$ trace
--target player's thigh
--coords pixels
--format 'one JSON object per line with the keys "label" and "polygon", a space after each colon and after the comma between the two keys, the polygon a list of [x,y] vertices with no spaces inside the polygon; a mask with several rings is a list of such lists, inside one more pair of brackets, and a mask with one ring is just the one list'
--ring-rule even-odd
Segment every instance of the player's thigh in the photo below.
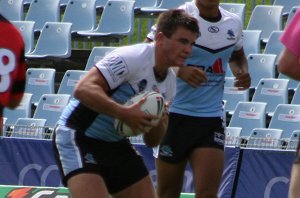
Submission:
{"label": "player's thigh", "polygon": [[109,195],[102,177],[96,174],[88,173],[82,173],[73,176],[69,178],[67,183],[70,193],[71,191],[72,198],[83,198],[81,197],[90,198],[96,198],[100,197],[107,198],[109,197]]}
{"label": "player's thigh", "polygon": [[149,175],[145,177],[132,185],[121,191],[112,195],[113,198],[137,198],[141,197],[146,198],[157,198],[156,192],[153,185],[152,181]]}
{"label": "player's thigh", "polygon": [[194,180],[195,186],[195,190],[196,192],[209,193],[213,193],[213,194],[217,192],[222,175],[224,167],[224,152],[222,149],[212,148],[196,148],[192,153],[190,159],[190,164],[193,171]]}
{"label": "player's thigh", "polygon": [[185,159],[177,163],[174,163],[166,162],[160,159],[156,159],[157,180],[157,190],[159,195],[163,195],[173,193],[174,194],[180,193],[182,188],[183,181],[185,169],[187,163]]}

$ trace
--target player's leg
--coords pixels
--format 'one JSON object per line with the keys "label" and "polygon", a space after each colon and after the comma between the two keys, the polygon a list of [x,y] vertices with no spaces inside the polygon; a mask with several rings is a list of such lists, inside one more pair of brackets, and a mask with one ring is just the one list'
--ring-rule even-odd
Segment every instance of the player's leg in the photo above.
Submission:
{"label": "player's leg", "polygon": [[224,153],[222,150],[214,148],[199,148],[194,150],[191,156],[190,161],[191,167],[193,171],[196,198],[216,198],[223,171],[224,165]]}
{"label": "player's leg", "polygon": [[155,190],[151,179],[149,175],[148,175],[132,185],[121,191],[112,195],[112,197],[117,198],[137,198],[141,197],[146,198],[157,198],[157,195]]}
{"label": "player's leg", "polygon": [[183,161],[178,163],[172,163],[166,162],[160,159],[156,159],[157,179],[157,193],[159,198],[179,198],[182,188],[184,175],[186,164],[186,160]]}
{"label": "player's leg", "polygon": [[100,175],[89,173],[82,173],[72,177],[68,180],[67,185],[72,196],[72,198],[83,198],[81,197],[88,198],[97,198],[101,197],[105,198],[109,198],[109,195],[104,182]]}

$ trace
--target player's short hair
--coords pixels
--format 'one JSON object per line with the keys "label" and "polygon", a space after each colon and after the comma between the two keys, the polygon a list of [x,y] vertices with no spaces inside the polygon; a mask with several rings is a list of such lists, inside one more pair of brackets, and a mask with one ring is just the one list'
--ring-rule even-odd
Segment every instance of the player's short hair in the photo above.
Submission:
{"label": "player's short hair", "polygon": [[162,32],[166,37],[170,38],[175,31],[176,31],[178,27],[182,27],[187,29],[197,34],[197,38],[199,36],[200,32],[197,19],[196,19],[185,12],[181,9],[171,9],[167,11],[160,14],[158,18],[157,27],[157,31],[155,32]]}

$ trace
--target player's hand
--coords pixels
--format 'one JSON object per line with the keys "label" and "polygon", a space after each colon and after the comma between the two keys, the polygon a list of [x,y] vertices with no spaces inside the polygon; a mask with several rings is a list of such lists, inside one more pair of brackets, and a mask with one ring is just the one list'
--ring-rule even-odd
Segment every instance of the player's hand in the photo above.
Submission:
{"label": "player's hand", "polygon": [[188,84],[194,88],[198,87],[198,86],[207,81],[207,77],[205,71],[204,71],[201,69],[194,67],[180,67],[178,71],[178,77],[179,77],[183,80],[187,82]]}
{"label": "player's hand", "polygon": [[249,88],[251,84],[251,78],[249,74],[250,73],[238,73],[236,76],[235,83],[235,87],[239,88],[237,89],[240,90],[245,90]]}
{"label": "player's hand", "polygon": [[149,132],[149,129],[156,126],[150,121],[153,119],[158,119],[159,117],[155,115],[147,114],[139,109],[141,109],[141,105],[148,99],[145,97],[143,99],[138,102],[133,104],[129,106],[123,106],[125,107],[124,116],[121,118],[120,119],[124,121],[133,131],[136,135],[138,132],[139,131],[143,131],[141,132],[145,133]]}

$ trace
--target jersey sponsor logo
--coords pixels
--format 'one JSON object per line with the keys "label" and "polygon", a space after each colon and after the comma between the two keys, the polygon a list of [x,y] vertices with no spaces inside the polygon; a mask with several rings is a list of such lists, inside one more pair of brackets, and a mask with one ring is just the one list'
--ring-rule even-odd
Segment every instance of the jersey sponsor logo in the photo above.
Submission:
{"label": "jersey sponsor logo", "polygon": [[109,69],[112,79],[115,81],[117,81],[122,78],[122,76],[126,75],[128,72],[128,68],[126,64],[120,57],[116,56],[112,57],[110,57],[108,64],[104,65]]}
{"label": "jersey sponsor logo", "polygon": [[208,29],[209,32],[214,33],[218,33],[219,32],[219,28],[216,26],[210,26]]}
{"label": "jersey sponsor logo", "polygon": [[0,92],[5,92],[9,89],[11,81],[10,73],[14,71],[16,62],[16,58],[13,52],[7,49],[3,49],[5,48],[1,49],[0,50]]}
{"label": "jersey sponsor logo", "polygon": [[234,31],[231,29],[230,28],[227,32],[228,38],[227,36],[227,40],[235,40],[236,39],[235,36]]}
{"label": "jersey sponsor logo", "polygon": [[198,65],[192,64],[188,64],[188,66],[191,66],[199,68],[206,72],[211,73],[218,74],[222,74],[226,72],[223,69],[222,59],[220,58],[219,58],[212,64],[214,65],[208,66]]}
{"label": "jersey sponsor logo", "polygon": [[86,163],[93,164],[97,164],[97,163],[92,154],[88,153],[84,156],[85,162]]}

